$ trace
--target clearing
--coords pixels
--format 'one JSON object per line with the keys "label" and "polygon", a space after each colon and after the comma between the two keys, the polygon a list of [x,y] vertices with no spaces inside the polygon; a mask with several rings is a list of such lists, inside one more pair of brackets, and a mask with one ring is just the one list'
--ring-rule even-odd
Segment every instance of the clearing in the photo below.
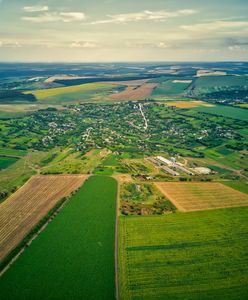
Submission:
{"label": "clearing", "polygon": [[231,207],[248,206],[248,196],[241,192],[233,189],[220,183],[216,182],[193,182],[195,183],[187,182],[160,182],[155,184],[160,190],[180,211],[185,212],[211,209]]}
{"label": "clearing", "polygon": [[0,205],[0,261],[14,248],[20,243],[23,239],[34,227],[55,205],[61,198],[68,196],[75,190],[81,186],[86,178],[86,176],[82,175],[46,176],[38,175],[31,178],[27,183]]}

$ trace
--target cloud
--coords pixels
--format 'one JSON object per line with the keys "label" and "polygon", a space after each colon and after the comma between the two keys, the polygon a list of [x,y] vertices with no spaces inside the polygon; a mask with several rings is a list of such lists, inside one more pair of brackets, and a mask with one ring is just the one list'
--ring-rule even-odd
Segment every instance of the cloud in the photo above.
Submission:
{"label": "cloud", "polygon": [[0,48],[19,48],[23,46],[19,43],[20,42],[15,41],[0,41]]}
{"label": "cloud", "polygon": [[229,45],[228,50],[235,52],[247,52],[248,50],[248,48],[242,47],[239,45],[232,45],[234,46],[230,46]]}
{"label": "cloud", "polygon": [[100,20],[92,22],[90,23],[93,24],[109,24],[107,23],[124,24],[130,22],[151,21],[164,21],[168,19],[169,18],[191,15],[196,13],[196,10],[188,9],[183,9],[185,10],[169,11],[164,10],[158,11],[152,11],[146,10],[141,12],[135,13],[120,14],[112,15],[107,15],[108,19]]}
{"label": "cloud", "polygon": [[167,49],[171,47],[171,46],[164,42],[163,41],[153,42],[135,41],[127,41],[125,44],[127,48],[154,48]]}
{"label": "cloud", "polygon": [[220,20],[218,21],[211,22],[207,23],[203,23],[190,25],[185,25],[181,26],[182,29],[193,32],[215,31],[220,30],[241,29],[243,29],[248,27],[248,22],[246,21],[224,21]]}
{"label": "cloud", "polygon": [[75,41],[69,46],[72,48],[96,48],[98,47],[96,43],[92,41]]}
{"label": "cloud", "polygon": [[84,13],[80,12],[53,12],[49,13],[44,13],[37,16],[33,16],[29,17],[29,16],[22,17],[23,20],[35,23],[57,22],[64,22],[69,23],[67,22],[81,21],[85,19],[86,18]]}
{"label": "cloud", "polygon": [[23,10],[27,12],[37,12],[48,11],[49,9],[49,7],[47,6],[26,6],[22,8],[24,9]]}

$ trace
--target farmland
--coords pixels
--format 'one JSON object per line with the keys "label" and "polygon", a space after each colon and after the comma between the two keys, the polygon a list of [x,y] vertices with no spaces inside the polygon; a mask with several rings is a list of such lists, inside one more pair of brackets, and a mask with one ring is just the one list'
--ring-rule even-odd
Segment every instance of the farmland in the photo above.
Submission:
{"label": "farmland", "polygon": [[183,94],[186,90],[189,87],[190,83],[179,82],[172,80],[165,80],[159,84],[157,88],[156,87],[152,93],[152,97],[161,97],[169,95],[173,96]]}
{"label": "farmland", "polygon": [[248,290],[248,263],[247,252],[248,242],[246,238],[248,223],[248,207],[196,212],[185,214],[172,214],[168,216],[120,217],[119,243],[120,299],[126,300],[133,299],[167,299],[171,300],[224,299],[234,300],[239,299],[247,300]]}
{"label": "farmland", "polygon": [[8,156],[10,157],[6,156],[0,156],[0,170],[3,169],[4,169],[10,166],[15,163],[18,159],[19,158]]}
{"label": "farmland", "polygon": [[110,99],[115,100],[140,100],[144,99],[149,98],[149,97],[154,89],[156,88],[157,84],[151,83],[143,83],[143,84],[135,86],[128,86],[124,91],[114,94],[110,96]]}
{"label": "farmland", "polygon": [[198,183],[196,182],[192,183],[164,182],[162,183],[156,183],[156,185],[165,196],[181,211],[186,212],[190,211],[211,209],[220,208],[231,207],[244,206],[248,206],[248,196],[243,193],[233,189],[220,183]]}
{"label": "farmland", "polygon": [[119,87],[115,85],[99,83],[91,83],[87,84],[79,85],[75,86],[63,87],[47,89],[31,91],[28,93],[32,93],[38,101],[42,101],[43,103],[48,102],[54,104],[66,103],[75,102],[79,103],[79,102],[97,98],[98,95],[102,96],[102,99],[114,91],[118,91]]}
{"label": "farmland", "polygon": [[93,176],[88,179],[83,186],[70,200],[60,213],[56,217],[4,275],[1,279],[0,284],[1,294],[4,299],[84,299],[104,299],[109,300],[115,298],[114,268],[115,230],[115,217],[116,195],[117,184],[115,180],[111,178],[99,176]]}
{"label": "farmland", "polygon": [[[248,170],[248,154],[247,81],[248,63],[163,63],[135,64],[130,63],[92,64],[0,64],[0,89],[4,90],[0,114],[0,257],[6,257],[0,268],[7,267],[0,280],[1,297],[7,300],[52,299],[115,299],[115,289],[120,291],[120,300],[134,299],[165,300],[246,299],[248,294],[247,283],[247,238],[248,194],[247,190]],[[119,245],[119,265],[115,264],[118,258],[115,251]],[[204,69],[208,77],[199,77]],[[13,95],[12,99],[4,99],[5,95]],[[63,198],[75,190],[71,197]],[[119,269],[119,274],[115,273],[115,267]]]}
{"label": "farmland", "polygon": [[196,107],[200,106],[209,107],[214,106],[205,102],[201,101],[194,100],[196,101],[168,101],[164,103],[169,106],[174,106],[178,108],[183,108],[187,109]]}
{"label": "farmland", "polygon": [[230,118],[247,121],[248,117],[248,110],[240,108],[237,108],[225,106],[216,105],[214,106],[198,106],[195,108],[193,108],[199,112],[201,112],[209,114],[217,115]]}
{"label": "farmland", "polygon": [[22,241],[22,240],[33,228],[53,207],[61,198],[68,196],[75,190],[80,187],[85,179],[85,176],[80,175],[48,176],[37,175],[33,177],[21,188],[0,205],[0,242],[1,246],[0,255],[0,260],[3,260],[6,255]]}

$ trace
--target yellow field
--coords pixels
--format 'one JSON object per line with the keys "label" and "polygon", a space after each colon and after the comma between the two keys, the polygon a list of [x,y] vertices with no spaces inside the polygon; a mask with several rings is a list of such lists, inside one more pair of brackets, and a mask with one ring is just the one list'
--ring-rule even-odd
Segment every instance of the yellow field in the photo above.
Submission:
{"label": "yellow field", "polygon": [[174,106],[180,108],[193,108],[199,106],[203,106],[210,107],[215,106],[202,101],[198,101],[196,100],[194,101],[174,101],[166,102],[165,104],[170,106]]}
{"label": "yellow field", "polygon": [[179,182],[160,182],[155,184],[160,190],[180,211],[185,212],[202,210],[231,207],[248,206],[248,195],[233,189],[220,183],[194,182],[196,183],[187,182],[183,183]]}
{"label": "yellow field", "polygon": [[37,99],[38,100],[42,100],[50,97],[57,96],[63,94],[81,92],[85,92],[90,91],[94,92],[94,90],[103,89],[107,87],[108,88],[116,87],[116,85],[114,85],[103,83],[105,84],[99,83],[91,83],[87,84],[83,84],[74,86],[63,87],[47,89],[37,90],[33,91],[29,91],[28,93],[32,93]]}
{"label": "yellow field", "polygon": [[0,261],[14,248],[20,243],[23,239],[34,227],[55,205],[61,198],[68,196],[75,190],[79,188],[87,177],[86,175],[52,175],[46,176],[38,175],[31,178],[27,183],[0,205]]}

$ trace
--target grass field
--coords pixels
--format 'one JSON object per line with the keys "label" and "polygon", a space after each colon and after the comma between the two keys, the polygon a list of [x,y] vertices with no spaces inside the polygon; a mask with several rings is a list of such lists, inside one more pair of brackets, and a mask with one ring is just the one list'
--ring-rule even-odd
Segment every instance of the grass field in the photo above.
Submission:
{"label": "grass field", "polygon": [[223,181],[222,183],[232,188],[242,192],[248,194],[248,183],[243,181]]}
{"label": "grass field", "polygon": [[5,156],[0,156],[0,170],[3,169],[7,168],[16,162],[17,162],[18,158],[17,157]]}
{"label": "grass field", "polygon": [[184,212],[218,208],[233,207],[244,206],[248,206],[248,196],[245,194],[220,183],[213,182],[209,183],[205,182],[193,182],[195,183],[187,182],[160,182],[155,184],[160,190],[179,210]]}
{"label": "grass field", "polygon": [[44,174],[80,174],[92,173],[95,168],[101,163],[108,154],[108,150],[104,149],[94,149],[83,155],[79,152],[70,153],[70,151],[63,151],[50,162],[43,167],[41,172]]}
{"label": "grass field", "polygon": [[248,258],[247,253],[248,241],[247,237],[248,231],[248,207],[196,212],[185,214],[178,213],[165,216],[121,217],[119,227],[119,267],[121,300],[153,300],[157,299],[176,300],[220,300],[224,299],[233,300],[246,300],[248,296]]}
{"label": "grass field", "polygon": [[6,169],[0,170],[0,192],[6,191],[9,192],[23,185],[23,183],[27,181],[30,177],[36,173],[35,166],[44,158],[45,160],[47,153],[39,151],[29,153],[25,155],[25,151],[21,151],[9,149],[9,150],[0,149],[0,153],[5,153],[9,155],[13,155],[15,156],[19,155],[23,157],[13,164]]}
{"label": "grass field", "polygon": [[191,83],[186,83],[172,82],[175,80],[167,80],[159,84],[159,86],[153,90],[152,95],[154,97],[159,97],[169,95],[178,95],[183,94],[190,84]]}
{"label": "grass field", "polygon": [[68,196],[75,190],[81,186],[86,177],[83,175],[72,175],[60,176],[56,175],[52,176],[44,176],[38,175],[33,177],[22,187],[7,199],[7,200],[0,204],[0,261],[15,247],[21,242],[21,241],[31,230],[53,207],[61,198]]}
{"label": "grass field", "polygon": [[24,116],[40,109],[46,109],[49,107],[53,107],[58,109],[62,109],[63,107],[59,105],[42,104],[43,103],[39,104],[0,104],[0,119],[4,119],[15,118],[24,117]]}
{"label": "grass field", "polygon": [[119,86],[109,84],[99,83],[88,83],[90,84],[85,84],[74,86],[65,87],[39,90],[28,92],[33,94],[37,99],[39,101],[49,101],[49,103],[61,103],[72,102],[76,101],[78,102],[98,98],[100,94],[103,98],[110,94],[114,91],[119,89]]}
{"label": "grass field", "polygon": [[224,88],[235,87],[241,87],[248,86],[248,77],[246,76],[204,76],[196,79],[194,83],[196,89],[212,89],[220,87],[226,87]]}
{"label": "grass field", "polygon": [[241,120],[247,121],[248,119],[248,110],[240,108],[233,107],[220,105],[217,105],[210,107],[202,106],[198,106],[192,109],[199,111],[197,112],[200,112],[215,115],[231,118]]}
{"label": "grass field", "polygon": [[3,276],[0,280],[1,299],[16,299],[20,300],[29,299],[64,299],[68,300],[73,299],[104,299],[108,300],[115,299],[115,286],[114,277],[115,273],[114,262],[115,238],[116,199],[117,189],[117,183],[113,178],[100,176],[92,176],[87,180],[83,186],[71,199],[56,217],[30,246]]}

